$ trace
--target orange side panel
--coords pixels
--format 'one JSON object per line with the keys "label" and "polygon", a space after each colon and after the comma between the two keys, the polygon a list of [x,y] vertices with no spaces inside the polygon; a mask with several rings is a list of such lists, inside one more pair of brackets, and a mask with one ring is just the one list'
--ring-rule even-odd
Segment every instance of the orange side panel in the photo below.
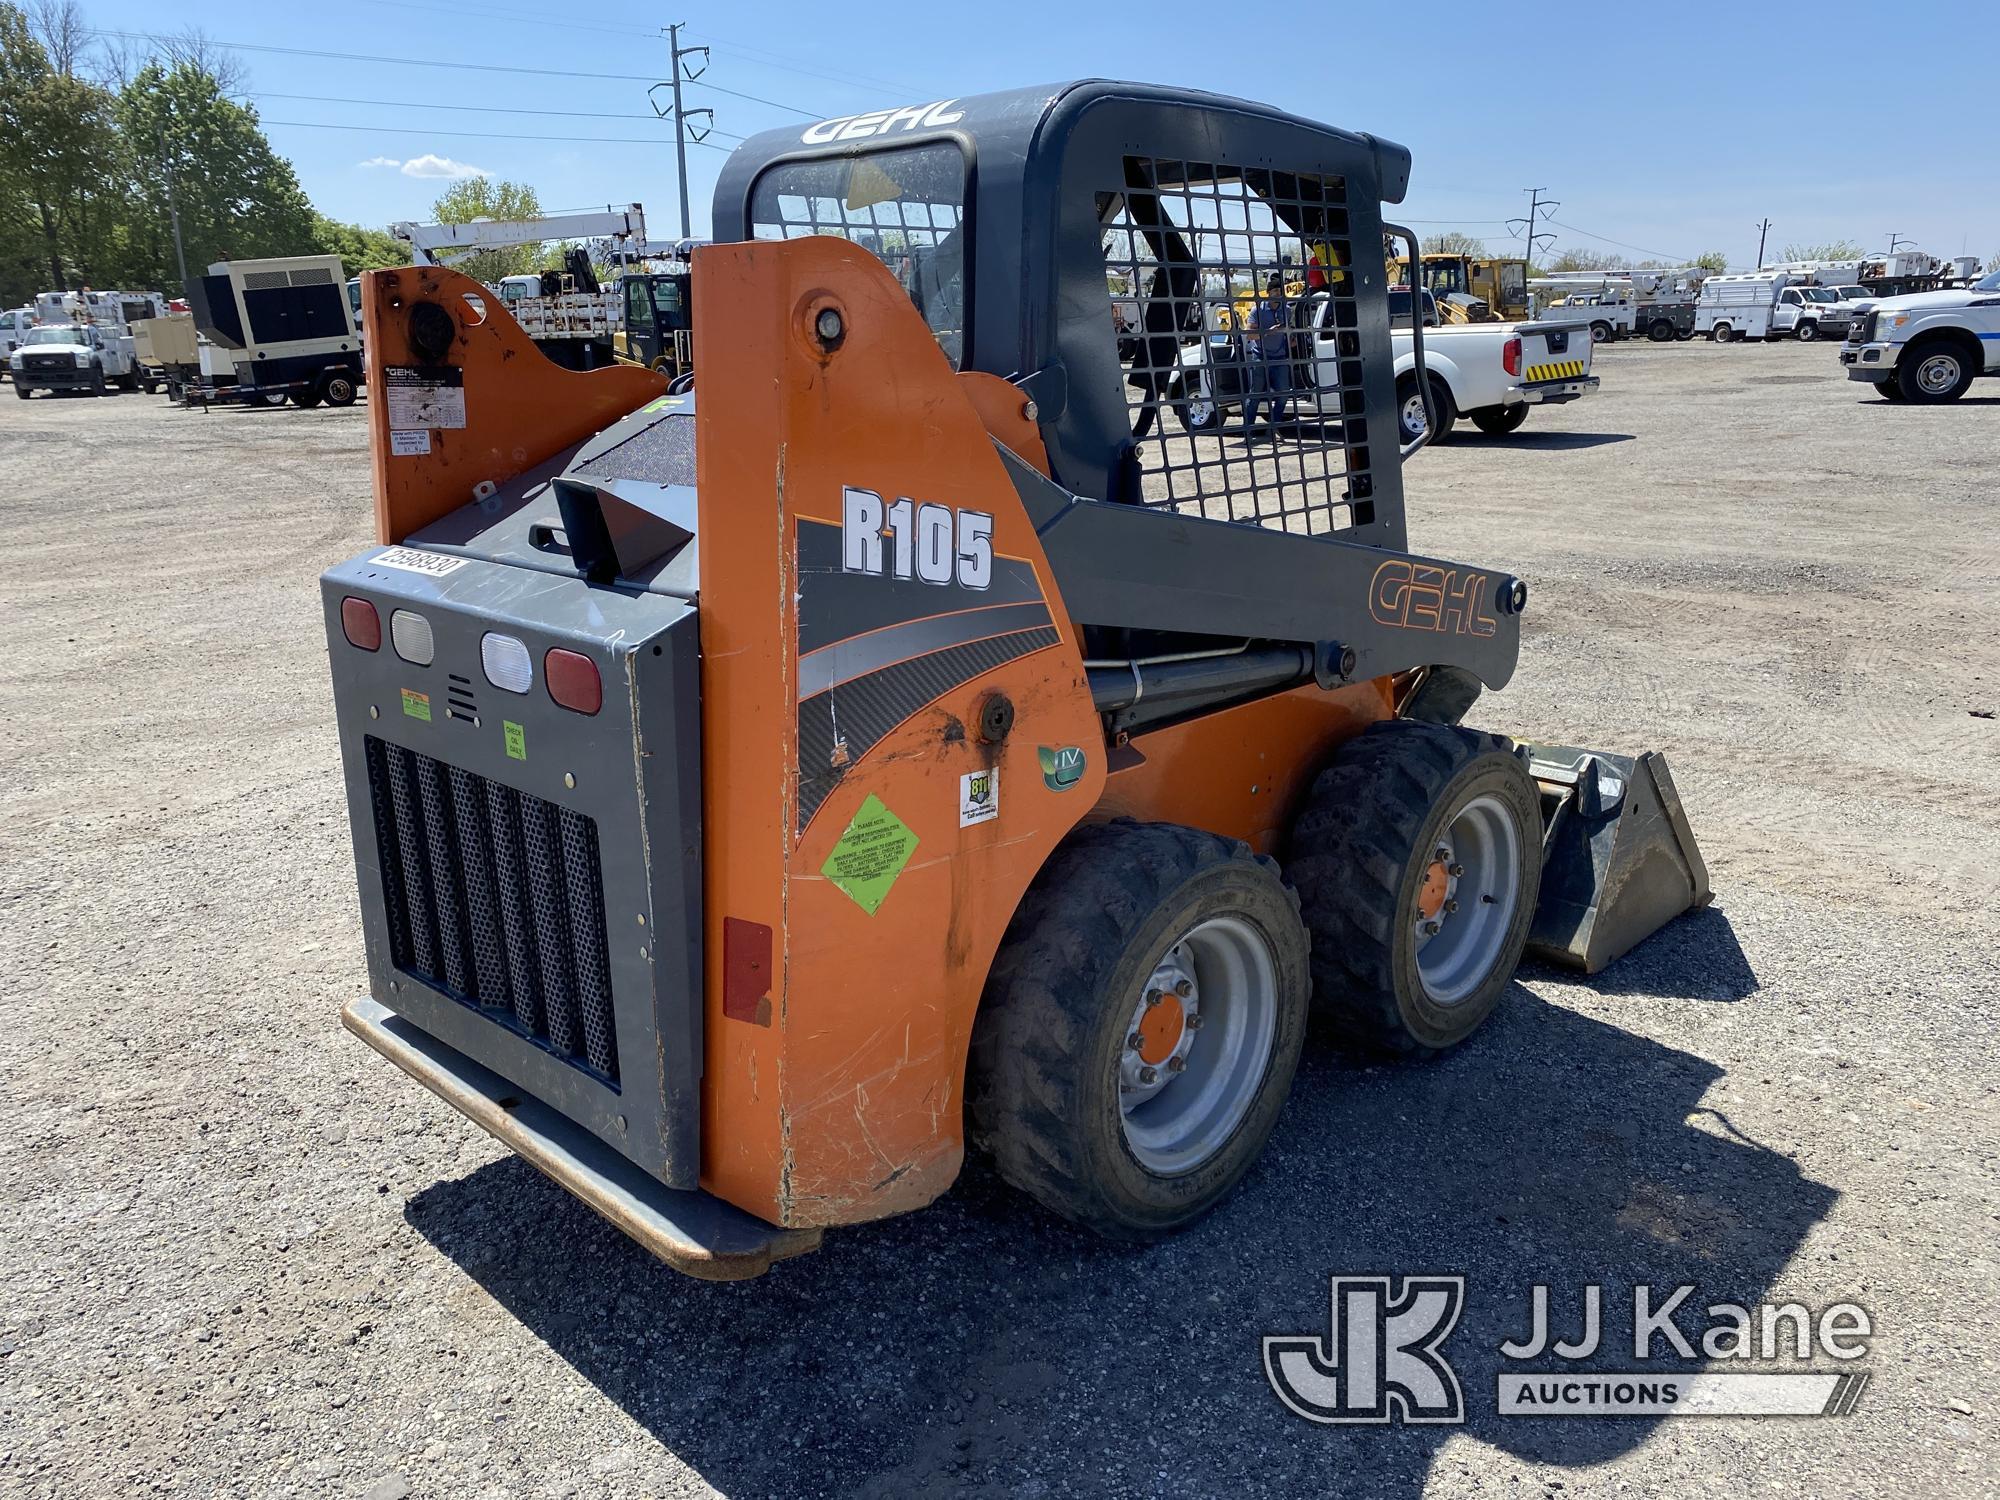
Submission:
{"label": "orange side panel", "polygon": [[[411,267],[365,273],[361,280],[377,541],[395,543],[474,499],[479,485],[509,480],[665,393],[666,377],[634,367],[618,366],[590,372],[570,372],[546,358],[496,297],[470,277],[444,267]],[[392,440],[389,371],[410,371],[413,377],[431,381],[439,366],[454,367],[463,381],[462,416],[455,400],[427,414],[441,425],[412,425]],[[422,300],[444,307],[457,329],[450,346],[436,361],[423,360],[410,346],[410,310]]]}
{"label": "orange side panel", "polygon": [[[1105,775],[1102,735],[1067,611],[977,406],[900,286],[871,255],[836,239],[710,246],[697,251],[694,281],[701,565],[706,983],[702,1183],[712,1192],[776,1223],[798,1226],[854,1222],[920,1207],[948,1187],[962,1161],[962,1084],[972,1021],[996,946],[1024,891],[1058,841],[1097,803]],[[989,521],[994,583],[904,577],[901,594],[856,560],[844,522],[850,488],[899,506],[955,517],[957,551]],[[770,1003],[724,1005],[723,924],[734,919],[775,933]],[[830,649],[818,609],[836,595],[850,607],[854,628]],[[897,672],[915,662],[890,713],[860,674]],[[1012,704],[1012,727],[994,743],[981,738],[981,714],[999,696]],[[814,332],[827,309],[840,319],[831,349]],[[1004,630],[1015,630],[1013,653],[982,667]],[[972,655],[949,656],[937,641],[971,636]],[[917,616],[876,608],[918,595]],[[906,541],[880,531],[884,558]],[[997,602],[1003,572],[1016,603]]]}
{"label": "orange side panel", "polygon": [[1181,823],[1244,840],[1261,854],[1274,854],[1311,779],[1336,747],[1374,722],[1394,716],[1390,678],[1379,678],[1329,692],[1310,685],[1135,737],[1118,753],[1093,819],[1123,817]]}
{"label": "orange side panel", "polygon": [[1046,476],[1050,475],[1049,461],[1038,423],[1026,415],[1028,397],[1010,381],[984,372],[966,371],[959,374],[960,385],[992,436]]}

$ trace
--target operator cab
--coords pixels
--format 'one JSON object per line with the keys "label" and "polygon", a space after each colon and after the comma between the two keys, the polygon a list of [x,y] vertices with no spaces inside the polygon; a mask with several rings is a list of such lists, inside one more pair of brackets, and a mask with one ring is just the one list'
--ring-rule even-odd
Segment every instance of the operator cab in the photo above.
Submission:
{"label": "operator cab", "polygon": [[[1405,544],[1380,205],[1402,200],[1411,164],[1406,148],[1246,102],[1193,92],[1098,80],[914,105],[763,133],[734,152],[716,188],[714,219],[718,241],[837,236],[876,257],[906,290],[952,369],[1008,379],[1033,407],[1055,482],[1075,494],[1395,547]],[[1249,456],[1232,435],[1215,435],[1201,354],[1210,335],[1256,333],[1267,384],[1315,390],[1314,408],[1340,418],[1281,424],[1269,447]],[[1333,298],[1341,357],[1316,361],[1297,330],[1305,296]]]}

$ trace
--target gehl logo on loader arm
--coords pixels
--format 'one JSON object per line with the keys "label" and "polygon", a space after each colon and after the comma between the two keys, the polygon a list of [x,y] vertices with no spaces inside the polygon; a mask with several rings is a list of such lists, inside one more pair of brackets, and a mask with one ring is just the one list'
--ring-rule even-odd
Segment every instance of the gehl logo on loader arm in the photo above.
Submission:
{"label": "gehl logo on loader arm", "polygon": [[1266,1375],[1280,1400],[1297,1415],[1321,1424],[1382,1424],[1398,1418],[1405,1423],[1453,1424],[1464,1421],[1464,1398],[1456,1375],[1439,1350],[1462,1316],[1465,1288],[1463,1276],[1413,1276],[1402,1279],[1401,1295],[1394,1298],[1388,1276],[1335,1276],[1330,1278],[1331,1325],[1327,1336],[1266,1336],[1262,1342]]}

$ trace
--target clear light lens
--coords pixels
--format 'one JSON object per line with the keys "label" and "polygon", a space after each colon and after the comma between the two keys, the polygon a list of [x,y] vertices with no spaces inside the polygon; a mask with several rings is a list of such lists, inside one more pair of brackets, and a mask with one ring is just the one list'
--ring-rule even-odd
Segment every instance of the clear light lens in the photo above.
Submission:
{"label": "clear light lens", "polygon": [[405,661],[421,666],[428,666],[433,662],[435,653],[434,640],[431,624],[424,616],[405,609],[396,609],[391,616],[391,637],[396,654]]}
{"label": "clear light lens", "polygon": [[483,636],[481,644],[481,660],[487,680],[495,687],[517,694],[525,694],[531,689],[533,675],[532,659],[526,644],[515,637],[489,632]]}

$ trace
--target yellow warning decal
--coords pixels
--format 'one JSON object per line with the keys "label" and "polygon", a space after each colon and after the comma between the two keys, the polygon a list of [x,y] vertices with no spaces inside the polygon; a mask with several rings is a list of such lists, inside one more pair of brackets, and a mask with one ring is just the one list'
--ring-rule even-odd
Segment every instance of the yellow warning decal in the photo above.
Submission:
{"label": "yellow warning decal", "polygon": [[1530,383],[1541,381],[1580,378],[1585,374],[1585,364],[1581,361],[1564,361],[1558,363],[1528,366],[1525,378]]}

